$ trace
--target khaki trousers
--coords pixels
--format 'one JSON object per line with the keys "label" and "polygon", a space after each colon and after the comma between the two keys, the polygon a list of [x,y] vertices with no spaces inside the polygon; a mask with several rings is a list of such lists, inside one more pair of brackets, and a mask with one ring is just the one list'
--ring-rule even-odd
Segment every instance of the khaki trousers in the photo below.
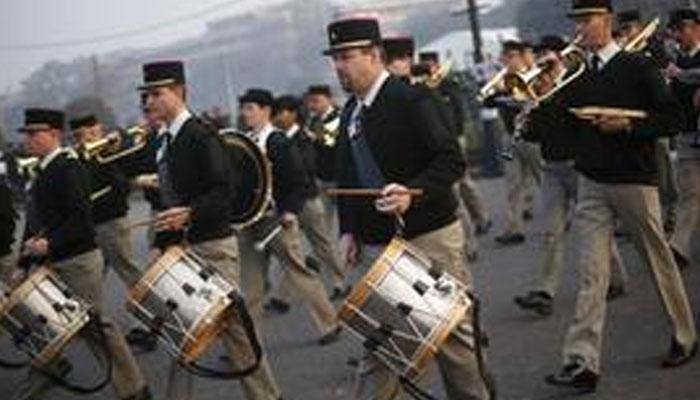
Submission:
{"label": "khaki trousers", "polygon": [[101,223],[95,227],[96,233],[96,241],[98,246],[102,251],[105,261],[105,266],[104,275],[106,278],[109,267],[113,268],[127,288],[131,288],[141,277],[142,273],[134,261],[130,237],[130,231],[128,228],[128,219],[125,217],[120,217]]}
{"label": "khaki trousers", "polygon": [[[235,236],[230,236],[225,238],[212,240],[191,245],[191,250],[203,259],[226,279],[240,289],[241,276],[238,243]],[[254,355],[245,331],[240,321],[236,316],[232,316],[228,322],[227,327],[222,336],[223,343],[229,354],[232,369],[245,369],[254,362]],[[246,399],[251,400],[277,400],[280,396],[280,391],[265,355],[264,354],[256,371],[240,380]],[[187,374],[187,379],[192,379],[191,375]]]}
{"label": "khaki trousers", "polygon": [[662,230],[661,221],[661,211],[657,187],[629,184],[602,184],[581,176],[579,180],[579,199],[576,220],[580,234],[580,282],[574,318],[566,336],[564,347],[564,364],[576,359],[583,360],[586,366],[596,373],[600,370],[600,354],[606,307],[606,297],[610,276],[610,244],[616,215],[630,231],[634,243],[642,258],[651,271],[671,325],[675,339],[688,350],[697,337],[692,315],[682,280]]}
{"label": "khaki trousers", "polygon": [[466,171],[462,178],[458,182],[458,193],[467,209],[473,221],[476,225],[484,225],[490,218],[488,208],[485,203],[476,182],[472,178],[469,172]]}
{"label": "khaki trousers", "polygon": [[291,226],[283,229],[268,245],[264,251],[255,250],[255,243],[269,234],[276,225],[274,218],[266,216],[259,222],[241,232],[240,236],[242,267],[242,279],[243,285],[251,312],[256,319],[261,318],[265,289],[266,274],[269,268],[270,256],[275,256],[283,268],[282,285],[279,289],[285,293],[296,298],[301,301],[307,306],[319,333],[323,335],[332,331],[337,328],[336,312],[330,301],[319,275],[307,267],[303,254],[298,220],[293,222]]}
{"label": "khaki trousers", "polygon": [[467,207],[463,198],[459,193],[459,185],[456,183],[453,189],[458,203],[457,210],[457,216],[462,226],[462,230],[464,234],[464,253],[468,261],[471,257],[475,257],[478,253],[478,241],[475,230],[476,229],[473,222],[472,216]]}
{"label": "khaki trousers", "polygon": [[308,240],[311,247],[315,255],[327,270],[330,274],[331,281],[334,287],[341,288],[345,285],[345,270],[340,258],[340,252],[337,246],[337,240],[331,240],[329,218],[320,195],[306,201],[299,217],[300,226]]}
{"label": "khaki trousers", "polygon": [[524,234],[525,230],[524,226],[523,211],[532,211],[534,200],[534,196],[535,188],[540,180],[541,166],[541,160],[539,154],[539,149],[536,145],[521,142],[516,144],[513,153],[513,160],[506,162],[506,167],[505,172],[507,197],[506,208],[506,218],[504,230],[505,233],[517,233]]}
{"label": "khaki trousers", "polygon": [[[103,258],[100,250],[92,250],[54,264],[52,268],[76,295],[94,306],[96,311],[100,312],[103,332],[106,339],[108,356],[113,364],[112,377],[112,385],[118,399],[127,399],[143,390],[146,386],[146,382],[138,365],[118,326],[101,313],[103,306],[102,290]],[[97,357],[101,356],[103,350],[100,337],[82,330],[80,336],[85,341],[92,353]],[[47,379],[37,371],[30,370],[29,382],[32,387],[40,386],[42,381]]]}
{"label": "khaki trousers", "polygon": [[[448,400],[489,399],[489,394],[477,361],[474,347],[473,326],[465,319],[450,335],[441,348],[437,358],[438,366]],[[471,287],[472,283],[471,271],[465,265],[462,240],[463,236],[461,224],[457,221],[447,226],[413,239],[410,243],[420,249],[437,266]],[[402,390],[397,376],[370,353],[366,353],[358,368],[355,400],[387,400],[397,398]],[[380,250],[375,249],[375,255]]]}
{"label": "khaki trousers", "polygon": [[[543,254],[542,259],[533,287],[533,291],[545,292],[552,297],[556,295],[564,268],[564,261],[566,238],[566,228],[571,208],[576,199],[578,175],[571,162],[549,162],[543,167],[542,182],[542,207],[545,224],[545,233],[542,250]],[[611,285],[624,288],[627,284],[628,276],[614,238],[610,243]]]}
{"label": "khaki trousers", "polygon": [[678,212],[678,218],[674,233],[671,240],[671,245],[675,250],[690,260],[692,253],[691,241],[693,234],[697,231],[700,220],[700,159],[680,159],[678,169],[678,177],[680,197]]}

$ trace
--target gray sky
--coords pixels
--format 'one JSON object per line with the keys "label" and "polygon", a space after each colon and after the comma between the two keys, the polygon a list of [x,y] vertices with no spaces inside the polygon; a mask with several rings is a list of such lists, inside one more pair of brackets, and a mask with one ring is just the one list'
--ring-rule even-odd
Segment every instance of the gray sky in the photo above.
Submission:
{"label": "gray sky", "polygon": [[[277,3],[284,0],[50,0],[0,0],[0,57],[2,64],[0,71],[0,93],[18,89],[22,79],[46,61],[53,59],[66,61],[80,55],[100,54],[126,47],[152,47],[204,33],[206,21],[217,19],[249,7]],[[151,32],[96,43],[27,50],[7,49],[8,46],[21,46],[52,42],[69,42],[133,31],[165,21],[170,21],[196,13],[195,18],[177,22]]]}

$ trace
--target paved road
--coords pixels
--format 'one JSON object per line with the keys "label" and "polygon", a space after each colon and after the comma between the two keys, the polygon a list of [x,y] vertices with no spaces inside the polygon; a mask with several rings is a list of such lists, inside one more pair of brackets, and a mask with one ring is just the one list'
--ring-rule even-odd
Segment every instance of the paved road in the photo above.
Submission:
{"label": "paved road", "polygon": [[[567,255],[567,269],[560,296],[556,299],[554,315],[548,318],[537,317],[523,313],[514,306],[511,297],[526,290],[539,257],[542,223],[537,217],[529,226],[526,244],[511,248],[498,248],[492,242],[503,216],[497,207],[503,200],[502,180],[480,181],[485,195],[493,208],[496,230],[482,240],[479,262],[474,266],[476,285],[484,305],[484,319],[491,341],[488,364],[496,378],[501,399],[533,400],[566,399],[572,397],[567,391],[549,387],[543,383],[543,376],[557,369],[563,335],[574,310],[576,274],[573,254]],[[604,341],[603,376],[596,394],[584,396],[586,399],[615,400],[656,400],[660,399],[693,400],[700,398],[700,361],[696,360],[685,367],[675,370],[661,370],[657,364],[669,345],[670,332],[649,275],[629,242],[621,241],[621,247],[632,280],[627,296],[611,304],[609,308]],[[265,318],[262,328],[270,360],[286,398],[300,400],[351,399],[352,370],[347,364],[348,357],[360,351],[357,343],[348,335],[341,341],[331,346],[321,348],[316,345],[308,315],[297,306],[288,315]],[[174,396],[165,397],[165,383],[170,363],[167,355],[162,351],[137,357],[159,399],[179,399]],[[198,378],[193,380],[193,390],[198,400],[242,399],[237,383],[207,380]],[[106,283],[111,308],[123,326],[130,327],[134,322],[123,312],[124,288],[112,273]],[[700,265],[682,272],[694,309],[700,311]],[[24,380],[25,372],[0,370],[0,394],[0,399],[11,398],[14,388]],[[424,384],[439,398],[443,397],[435,370],[431,370]],[[94,368],[89,361],[76,361],[76,376],[87,376]],[[134,239],[138,257],[143,260],[147,257],[142,231]],[[50,391],[45,398],[55,400],[71,399],[77,397],[56,389]],[[84,396],[85,400],[112,399],[111,389],[107,388],[97,395]],[[135,201],[132,213],[134,218],[146,214],[145,203]],[[182,373],[178,382],[184,389],[187,380]],[[8,355],[7,344],[3,342],[0,353]]]}

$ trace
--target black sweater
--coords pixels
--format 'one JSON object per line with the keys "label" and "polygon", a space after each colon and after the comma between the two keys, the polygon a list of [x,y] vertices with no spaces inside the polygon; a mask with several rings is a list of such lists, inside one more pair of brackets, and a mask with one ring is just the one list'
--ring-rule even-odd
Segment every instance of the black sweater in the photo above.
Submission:
{"label": "black sweater", "polygon": [[5,179],[0,179],[0,257],[5,256],[11,253],[11,247],[14,242],[14,235],[16,214],[12,202],[12,193]]}
{"label": "black sweater", "polygon": [[[658,178],[655,144],[659,137],[673,135],[682,130],[682,121],[678,116],[680,109],[654,62],[643,55],[620,52],[608,62],[600,72],[587,71],[561,93],[562,105],[555,114],[568,129],[561,134],[576,134],[576,168],[587,177],[600,183],[619,183],[656,185]],[[582,107],[584,106],[605,106],[641,110],[647,112],[648,118],[633,120],[633,128],[631,132],[604,133],[588,122],[576,118],[566,110],[571,107]]]}
{"label": "black sweater", "polygon": [[[409,85],[395,77],[390,77],[383,85],[372,105],[364,111],[362,130],[372,154],[387,183],[396,182],[412,188],[424,189],[424,196],[413,198],[411,206],[403,217],[406,224],[404,234],[409,239],[443,227],[456,220],[457,202],[452,190],[453,184],[464,174],[465,162],[449,121],[445,120],[444,106],[423,90]],[[378,213],[374,206],[374,198],[349,198],[341,197],[338,202],[340,233],[353,233],[364,243],[377,244],[388,243],[395,234],[395,218]],[[345,107],[341,121],[341,132],[338,147],[338,188],[359,187],[359,182],[351,148],[350,138],[347,131],[350,115],[356,104],[353,97]]]}
{"label": "black sweater", "polygon": [[[693,104],[693,97],[696,91],[700,88],[700,84],[694,84],[684,83],[676,79],[671,82],[671,87],[674,95],[679,102],[682,108],[683,132],[693,132],[697,130],[698,120],[700,113]],[[692,57],[684,55],[679,57],[677,61],[677,66],[682,69],[693,69],[700,68],[700,52],[698,52]]]}
{"label": "black sweater", "polygon": [[96,225],[118,218],[123,217],[127,214],[128,208],[129,180],[116,163],[100,164],[93,160],[84,160],[83,164],[88,173],[90,185],[91,197],[101,191],[106,191],[104,195],[91,199],[93,219]]}
{"label": "black sweater", "polygon": [[40,171],[33,183],[31,191],[34,208],[39,226],[27,225],[24,235],[25,239],[38,235],[48,238],[49,243],[49,260],[56,262],[87,252],[96,248],[94,227],[91,212],[91,206],[89,196],[89,185],[86,174],[76,157],[64,152],[54,158],[44,169]]}

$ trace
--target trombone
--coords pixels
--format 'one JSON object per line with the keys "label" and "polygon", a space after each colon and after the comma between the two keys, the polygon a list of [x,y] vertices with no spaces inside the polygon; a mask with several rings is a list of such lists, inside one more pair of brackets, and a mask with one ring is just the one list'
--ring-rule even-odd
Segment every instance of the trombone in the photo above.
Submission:
{"label": "trombone", "polygon": [[[139,151],[145,147],[148,141],[149,131],[141,126],[134,126],[127,129],[124,134],[117,131],[109,133],[102,138],[91,142],[86,143],[78,149],[85,159],[94,159],[101,164],[107,164],[133,154]],[[124,137],[131,139],[131,143],[127,145],[124,144],[125,140]]]}
{"label": "trombone", "polygon": [[646,24],[644,28],[632,38],[624,45],[624,50],[628,52],[640,52],[646,50],[652,38],[655,34],[659,27],[661,23],[660,17],[653,18],[653,20]]}

